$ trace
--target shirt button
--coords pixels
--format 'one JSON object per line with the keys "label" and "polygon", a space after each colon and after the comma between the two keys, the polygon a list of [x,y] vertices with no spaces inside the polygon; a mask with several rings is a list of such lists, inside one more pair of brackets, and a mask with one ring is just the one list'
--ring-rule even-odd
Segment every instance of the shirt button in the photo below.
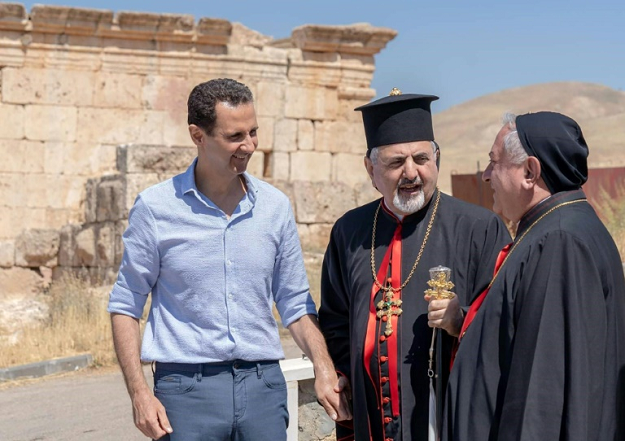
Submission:
{"label": "shirt button", "polygon": [[228,297],[229,299],[233,299],[233,294],[229,294]]}

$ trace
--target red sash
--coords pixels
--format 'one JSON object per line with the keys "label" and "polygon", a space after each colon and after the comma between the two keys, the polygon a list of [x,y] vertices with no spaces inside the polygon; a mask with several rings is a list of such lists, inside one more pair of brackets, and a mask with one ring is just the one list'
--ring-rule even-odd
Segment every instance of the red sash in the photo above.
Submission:
{"label": "red sash", "polygon": [[[457,342],[453,349],[451,359],[450,368],[452,367],[459,345],[468,328],[475,317],[490,289],[490,284],[476,299],[471,305],[465,317]],[[493,278],[495,277],[511,248],[513,243],[507,245],[500,251],[496,261]]]}
{"label": "red sash", "polygon": [[[401,281],[401,235],[402,225],[400,222],[396,229],[392,240],[386,253],[377,274],[377,279],[381,284],[385,284],[389,264],[391,264],[391,286],[394,288],[399,288]],[[392,315],[390,319],[392,324],[393,332],[390,336],[386,337],[388,351],[389,375],[391,399],[391,405],[393,416],[399,416],[400,412],[397,367],[397,343],[399,335],[399,330],[397,325],[398,319],[397,315]],[[365,341],[364,356],[364,363],[366,371],[373,384],[370,364],[371,358],[378,340],[375,333],[377,318],[376,304],[374,300],[376,295],[380,289],[374,281],[371,292],[370,311]],[[401,299],[401,290],[394,293],[394,300]]]}

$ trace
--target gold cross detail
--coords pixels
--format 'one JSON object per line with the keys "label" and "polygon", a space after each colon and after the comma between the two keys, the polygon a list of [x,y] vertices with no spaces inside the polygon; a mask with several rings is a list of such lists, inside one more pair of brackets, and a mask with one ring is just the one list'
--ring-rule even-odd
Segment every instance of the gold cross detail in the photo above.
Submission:
{"label": "gold cross detail", "polygon": [[449,280],[449,275],[442,271],[438,271],[433,273],[433,277],[426,283],[433,289],[429,289],[425,290],[425,294],[429,296],[434,299],[450,299],[454,297],[454,293],[449,291],[454,287],[454,283]]}
{"label": "gold cross detail", "polygon": [[401,299],[393,300],[393,292],[389,290],[385,292],[384,299],[378,302],[376,306],[377,312],[376,316],[386,322],[386,327],[384,333],[386,336],[390,336],[393,332],[391,320],[392,316],[394,315],[398,316],[402,314],[403,310],[399,307],[403,304]]}

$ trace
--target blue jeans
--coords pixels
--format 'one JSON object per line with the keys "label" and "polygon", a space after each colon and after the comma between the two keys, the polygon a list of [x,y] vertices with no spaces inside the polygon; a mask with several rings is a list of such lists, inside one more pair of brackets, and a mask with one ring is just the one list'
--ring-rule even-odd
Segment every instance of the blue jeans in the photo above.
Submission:
{"label": "blue jeans", "polygon": [[239,441],[286,441],[286,430],[288,425],[287,388],[284,376],[277,361],[250,362],[237,360],[232,362],[199,364],[156,363],[154,375],[154,393],[164,406],[174,433],[161,437],[160,441],[204,441],[208,440]]}

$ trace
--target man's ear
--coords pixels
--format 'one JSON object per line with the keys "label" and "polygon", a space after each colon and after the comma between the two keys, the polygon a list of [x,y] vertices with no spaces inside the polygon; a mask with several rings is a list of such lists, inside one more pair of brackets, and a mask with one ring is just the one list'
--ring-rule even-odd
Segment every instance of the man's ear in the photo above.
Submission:
{"label": "man's ear", "polygon": [[373,181],[373,164],[370,158],[366,156],[364,158],[364,164],[367,172],[372,181]]}
{"label": "man's ear", "polygon": [[188,127],[189,133],[193,142],[198,147],[202,145],[204,141],[204,137],[206,136],[205,132],[201,128],[194,124],[190,124]]}
{"label": "man's ear", "polygon": [[526,161],[524,167],[524,173],[525,183],[531,186],[535,185],[541,177],[541,166],[539,161],[535,156],[530,156]]}

